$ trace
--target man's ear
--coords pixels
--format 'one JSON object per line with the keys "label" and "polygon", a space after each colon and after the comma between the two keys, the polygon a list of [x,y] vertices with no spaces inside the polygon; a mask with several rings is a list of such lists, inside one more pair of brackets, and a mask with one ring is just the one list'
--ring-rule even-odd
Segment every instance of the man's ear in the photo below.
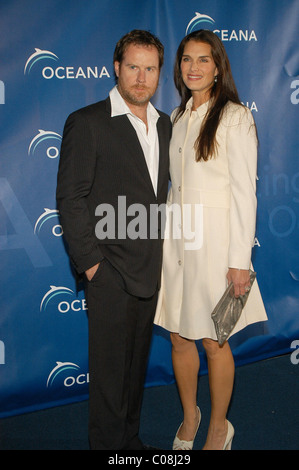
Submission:
{"label": "man's ear", "polygon": [[120,62],[116,61],[114,63],[114,68],[115,74],[117,77],[118,79],[119,75],[119,72]]}

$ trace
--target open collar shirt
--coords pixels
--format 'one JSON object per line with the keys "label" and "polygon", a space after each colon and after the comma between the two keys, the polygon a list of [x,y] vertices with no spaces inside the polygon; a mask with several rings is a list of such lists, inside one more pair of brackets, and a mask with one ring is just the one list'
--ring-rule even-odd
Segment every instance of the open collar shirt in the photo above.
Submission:
{"label": "open collar shirt", "polygon": [[111,103],[111,117],[123,115],[127,115],[137,134],[140,144],[142,148],[155,193],[157,193],[158,170],[159,166],[159,142],[156,124],[159,118],[159,114],[151,103],[149,101],[147,108],[147,121],[148,129],[143,121],[135,115],[132,112],[120,94],[116,85],[110,92],[109,95]]}

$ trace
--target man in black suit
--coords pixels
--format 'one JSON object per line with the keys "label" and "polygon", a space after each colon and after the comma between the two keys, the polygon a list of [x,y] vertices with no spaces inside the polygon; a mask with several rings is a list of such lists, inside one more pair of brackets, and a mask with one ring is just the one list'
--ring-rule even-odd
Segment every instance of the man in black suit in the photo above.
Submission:
{"label": "man in black suit", "polygon": [[119,84],[112,89],[107,99],[74,112],[67,119],[64,130],[58,175],[57,196],[58,207],[71,261],[79,274],[85,277],[85,292],[88,306],[89,334],[90,409],[89,434],[91,449],[140,449],[144,448],[138,436],[142,397],[153,322],[160,282],[162,252],[161,219],[154,216],[165,203],[167,194],[169,158],[168,151],[171,129],[169,117],[152,106],[149,100],[155,93],[163,60],[164,48],[158,39],[147,31],[135,30],[126,35],[117,43],[114,54],[114,68]]}

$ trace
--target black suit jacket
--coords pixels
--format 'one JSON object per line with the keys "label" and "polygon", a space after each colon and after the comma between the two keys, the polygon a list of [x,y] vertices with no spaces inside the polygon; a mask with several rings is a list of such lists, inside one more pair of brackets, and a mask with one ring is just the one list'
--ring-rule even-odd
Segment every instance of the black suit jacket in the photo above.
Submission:
{"label": "black suit jacket", "polygon": [[[127,116],[111,117],[111,108],[110,98],[91,105],[70,114],[65,124],[61,148],[57,189],[57,202],[65,239],[68,245],[70,258],[78,273],[82,273],[105,258],[117,269],[124,281],[127,290],[135,296],[150,297],[159,285],[162,255],[161,226],[157,226],[156,236],[150,235],[150,227],[148,226],[147,237],[134,239],[123,237],[123,227],[118,224],[119,217],[124,217],[123,208],[118,215],[120,196],[123,207],[125,202],[127,208],[134,204],[140,204],[145,208],[149,221],[150,209],[165,204],[168,190],[169,158],[169,142],[171,134],[171,125],[169,117],[160,111],[157,126],[159,141],[159,170],[157,196],[154,191],[142,149],[136,133]],[[115,210],[115,238],[111,238],[111,229],[109,239],[100,239],[96,236],[95,229],[99,220],[107,215],[102,210],[102,216],[96,216],[96,208],[102,204],[107,204]],[[125,221],[129,222],[137,218],[131,216]]]}

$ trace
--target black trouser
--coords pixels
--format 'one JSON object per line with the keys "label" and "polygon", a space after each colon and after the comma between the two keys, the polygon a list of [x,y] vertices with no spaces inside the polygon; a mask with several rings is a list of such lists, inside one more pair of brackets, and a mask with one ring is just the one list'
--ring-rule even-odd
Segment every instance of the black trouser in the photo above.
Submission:
{"label": "black trouser", "polygon": [[153,323],[157,300],[157,293],[152,297],[148,299],[139,298],[131,295],[125,291],[123,279],[118,272],[105,258],[91,282],[86,281],[86,293],[89,321],[89,436],[91,449],[115,449],[141,449],[142,445],[138,437],[143,390]]}

